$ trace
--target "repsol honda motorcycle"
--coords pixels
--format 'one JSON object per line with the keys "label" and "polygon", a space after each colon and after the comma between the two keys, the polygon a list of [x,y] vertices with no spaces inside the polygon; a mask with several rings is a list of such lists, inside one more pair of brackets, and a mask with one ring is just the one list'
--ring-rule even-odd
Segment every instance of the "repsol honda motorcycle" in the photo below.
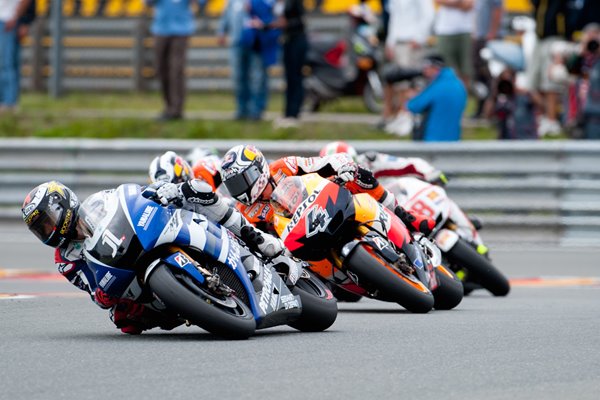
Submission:
{"label": "repsol honda motorcycle", "polygon": [[434,307],[441,309],[450,309],[459,304],[463,296],[462,284],[451,271],[440,265],[441,258],[435,246],[425,238],[415,240],[398,217],[366,193],[353,195],[349,190],[316,174],[308,174],[284,178],[272,193],[271,200],[275,212],[274,223],[275,229],[293,255],[310,262],[312,270],[326,280],[349,292],[385,301],[396,302],[411,312],[426,313]]}
{"label": "repsol honda motorcycle", "polygon": [[381,113],[383,101],[383,87],[378,70],[381,64],[381,57],[378,47],[378,40],[375,27],[357,17],[352,17],[353,25],[349,38],[311,37],[309,50],[307,56],[307,64],[311,72],[304,80],[306,91],[306,108],[312,112],[318,111],[323,103],[345,96],[361,96],[368,110],[374,113]]}
{"label": "repsol honda motorcycle", "polygon": [[449,267],[459,275],[465,284],[465,290],[469,290],[473,283],[486,289],[496,296],[506,296],[510,290],[510,285],[507,279],[491,262],[488,254],[488,250],[480,236],[477,228],[453,200],[449,198],[443,188],[412,177],[400,177],[398,178],[381,178],[380,182],[391,192],[395,195],[399,202],[406,208],[428,216],[436,220],[437,224],[434,230],[435,241]]}
{"label": "repsol honda motorcycle", "polygon": [[[331,293],[320,280],[306,269],[299,270],[264,262],[257,278],[251,281],[242,262],[241,256],[249,252],[235,236],[223,227],[208,220],[202,215],[171,206],[163,207],[145,196],[152,197],[152,193],[142,191],[140,185],[128,184],[111,191],[100,192],[83,201],[80,216],[93,234],[84,244],[85,259],[99,287],[111,297],[124,298],[149,305],[156,310],[198,326],[214,334],[229,338],[247,338],[259,329],[286,324],[303,331],[323,331],[336,321],[337,305]],[[285,281],[296,281],[294,285],[287,285]]]}

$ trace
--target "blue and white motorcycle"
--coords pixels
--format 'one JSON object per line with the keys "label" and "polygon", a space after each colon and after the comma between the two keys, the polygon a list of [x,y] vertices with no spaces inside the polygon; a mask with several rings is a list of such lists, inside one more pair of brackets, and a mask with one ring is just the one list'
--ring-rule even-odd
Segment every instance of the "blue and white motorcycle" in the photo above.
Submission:
{"label": "blue and white motorcycle", "polygon": [[230,338],[248,338],[258,329],[287,324],[301,331],[322,331],[332,325],[337,315],[337,304],[330,291],[304,267],[298,275],[290,280],[291,270],[286,263],[265,262],[256,257],[261,264],[261,273],[251,282],[240,257],[250,253],[244,244],[225,228],[209,221],[202,215],[185,210],[162,206],[142,196],[142,187],[129,183],[110,191],[96,193],[81,203],[80,218],[93,234],[84,244],[84,256],[89,267],[93,272],[98,286],[109,295],[146,304],[170,317],[179,318],[189,324],[196,325],[214,334]]}

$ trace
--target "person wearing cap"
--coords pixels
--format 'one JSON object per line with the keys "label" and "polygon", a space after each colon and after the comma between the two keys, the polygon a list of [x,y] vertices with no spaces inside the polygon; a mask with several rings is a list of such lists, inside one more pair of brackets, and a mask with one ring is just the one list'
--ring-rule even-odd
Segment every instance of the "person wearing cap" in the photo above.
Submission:
{"label": "person wearing cap", "polygon": [[459,141],[461,134],[461,120],[467,104],[467,92],[464,85],[453,70],[445,64],[444,60],[439,54],[430,54],[423,59],[422,74],[430,83],[419,93],[407,102],[407,109],[414,114],[421,114],[421,123],[413,132],[413,139],[425,141]]}

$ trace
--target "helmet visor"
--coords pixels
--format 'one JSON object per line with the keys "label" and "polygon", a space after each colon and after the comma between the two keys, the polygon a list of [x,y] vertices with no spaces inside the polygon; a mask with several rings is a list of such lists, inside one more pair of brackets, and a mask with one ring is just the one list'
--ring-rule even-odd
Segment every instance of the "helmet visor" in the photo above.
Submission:
{"label": "helmet visor", "polygon": [[237,174],[223,181],[224,182],[228,190],[233,197],[236,197],[247,192],[256,182],[262,173],[256,165],[252,165],[240,174]]}
{"label": "helmet visor", "polygon": [[54,204],[48,206],[44,212],[35,220],[31,224],[29,228],[37,238],[46,244],[54,234],[61,218],[63,209],[59,204]]}

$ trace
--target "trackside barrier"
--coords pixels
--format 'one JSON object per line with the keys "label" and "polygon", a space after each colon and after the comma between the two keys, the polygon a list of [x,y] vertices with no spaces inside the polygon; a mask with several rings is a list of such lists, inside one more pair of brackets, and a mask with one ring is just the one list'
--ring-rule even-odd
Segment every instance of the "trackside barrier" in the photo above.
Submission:
{"label": "trackside barrier", "polygon": [[[359,152],[373,150],[398,155],[424,158],[446,173],[450,179],[447,189],[451,197],[466,211],[480,216],[484,222],[483,238],[508,242],[541,242],[558,245],[587,245],[600,244],[600,143],[567,141],[555,142],[467,142],[447,144],[422,144],[381,141],[360,141],[352,143]],[[147,168],[153,157],[167,150],[173,150],[184,154],[195,146],[214,148],[222,154],[241,140],[201,140],[104,140],[0,139],[0,219],[7,221],[20,219],[20,206],[27,192],[43,181],[56,179],[73,188],[81,198],[101,189],[110,188],[126,182],[147,183]],[[270,159],[292,154],[313,157],[326,142],[312,141],[253,141]]]}
{"label": "trackside barrier", "polygon": [[[64,18],[61,24],[62,46],[54,46],[51,27],[51,19],[44,17],[38,18],[29,37],[24,40],[22,52],[22,72],[21,86],[25,89],[41,91],[55,83],[57,91],[104,91],[141,91],[158,89],[158,82],[154,77],[154,41],[149,30],[151,22],[148,16],[143,15],[138,18],[84,18],[72,17]],[[220,46],[216,34],[219,18],[197,18],[196,31],[190,40],[186,65],[187,88],[191,91],[232,90],[229,65],[230,51],[227,47]],[[310,16],[307,22],[310,35],[343,37],[345,31],[349,29],[348,18],[343,15],[317,15]],[[281,90],[283,86],[281,64],[270,69],[272,90]],[[61,75],[52,74],[52,62],[59,56]]]}

